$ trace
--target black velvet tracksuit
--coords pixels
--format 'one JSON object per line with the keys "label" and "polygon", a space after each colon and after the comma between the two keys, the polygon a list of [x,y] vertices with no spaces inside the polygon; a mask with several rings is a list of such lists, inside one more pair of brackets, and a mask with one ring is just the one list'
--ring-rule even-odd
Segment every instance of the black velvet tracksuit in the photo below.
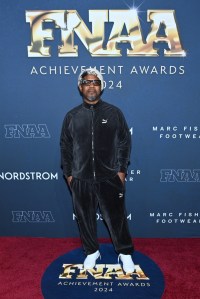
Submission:
{"label": "black velvet tracksuit", "polygon": [[124,185],[118,175],[117,172],[126,172],[129,161],[131,143],[129,130],[123,115],[119,108],[100,100],[97,104],[88,104],[85,102],[68,112],[64,120],[61,135],[61,150],[62,166],[65,177],[73,176],[70,186],[72,193],[74,211],[76,216],[84,249],[87,255],[94,253],[99,247],[97,240],[96,213],[98,205],[109,230],[115,249],[117,253],[130,254],[133,252],[133,246],[127,223],[127,219],[124,201]]}

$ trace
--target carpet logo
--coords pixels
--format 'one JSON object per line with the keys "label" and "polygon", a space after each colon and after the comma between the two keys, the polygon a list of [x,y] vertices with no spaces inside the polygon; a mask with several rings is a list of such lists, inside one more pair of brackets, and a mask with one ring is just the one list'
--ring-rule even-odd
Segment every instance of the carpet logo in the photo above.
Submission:
{"label": "carpet logo", "polygon": [[129,274],[125,274],[119,264],[96,264],[95,269],[84,270],[83,264],[63,264],[64,272],[58,276],[61,279],[88,279],[88,275],[90,275],[95,279],[103,279],[130,280],[134,280],[134,278],[137,280],[149,280],[150,278],[146,276],[140,266],[141,265],[135,265],[135,269],[134,273]]}
{"label": "carpet logo", "polygon": [[113,298],[120,299],[126,296],[126,299],[138,298],[143,299],[161,299],[164,289],[164,280],[163,275],[159,268],[151,259],[137,251],[133,253],[133,258],[135,265],[135,271],[132,273],[126,273],[122,270],[122,266],[117,261],[117,255],[112,245],[110,244],[102,244],[99,249],[101,253],[101,261],[93,269],[85,270],[82,263],[85,258],[82,248],[76,249],[60,257],[50,264],[50,265],[46,270],[42,278],[42,292],[45,299],[59,299],[63,298],[68,299],[85,299],[89,298],[98,299],[111,299]]}

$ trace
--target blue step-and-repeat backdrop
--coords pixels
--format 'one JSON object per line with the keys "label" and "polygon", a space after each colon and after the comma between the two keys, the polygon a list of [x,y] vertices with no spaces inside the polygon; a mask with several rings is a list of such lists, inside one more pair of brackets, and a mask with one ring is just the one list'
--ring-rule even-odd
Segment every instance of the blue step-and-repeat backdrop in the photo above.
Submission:
{"label": "blue step-and-repeat backdrop", "polygon": [[[104,76],[105,88],[102,99],[121,108],[127,120],[132,138],[132,154],[126,182],[126,201],[129,226],[133,237],[199,237],[200,228],[200,162],[199,158],[200,146],[200,86],[199,75],[200,65],[199,18],[200,2],[193,0],[189,1],[151,0],[105,0],[101,1],[81,0],[1,0],[0,21],[0,132],[0,183],[1,187],[0,200],[0,235],[5,236],[78,237],[79,233],[73,211],[70,193],[63,177],[60,162],[59,138],[63,119],[67,112],[82,101],[77,88],[77,78],[81,70],[87,67],[96,67]],[[99,237],[107,237],[108,234],[104,226],[99,210],[97,216]]]}

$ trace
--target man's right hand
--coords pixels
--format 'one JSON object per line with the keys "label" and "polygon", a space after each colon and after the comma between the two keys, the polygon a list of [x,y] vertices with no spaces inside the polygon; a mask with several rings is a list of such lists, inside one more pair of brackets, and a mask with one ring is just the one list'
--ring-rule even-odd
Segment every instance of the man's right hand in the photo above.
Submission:
{"label": "man's right hand", "polygon": [[72,180],[72,176],[68,176],[70,177],[67,177],[67,182],[70,187],[70,184]]}

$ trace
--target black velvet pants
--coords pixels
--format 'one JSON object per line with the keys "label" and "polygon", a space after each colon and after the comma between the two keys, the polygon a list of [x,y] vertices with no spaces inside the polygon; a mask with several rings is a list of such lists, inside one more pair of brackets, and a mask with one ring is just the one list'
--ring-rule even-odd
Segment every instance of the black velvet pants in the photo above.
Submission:
{"label": "black velvet pants", "polygon": [[96,183],[83,181],[73,178],[71,182],[71,186],[74,210],[77,220],[79,226],[80,234],[84,250],[87,255],[93,253],[99,249],[99,245],[97,239],[97,229],[96,214],[98,206],[99,206],[102,216],[108,228],[115,249],[117,253],[128,254],[133,254],[133,247],[131,237],[128,228],[127,218],[124,199],[124,186],[118,175],[116,176],[105,181]]}

